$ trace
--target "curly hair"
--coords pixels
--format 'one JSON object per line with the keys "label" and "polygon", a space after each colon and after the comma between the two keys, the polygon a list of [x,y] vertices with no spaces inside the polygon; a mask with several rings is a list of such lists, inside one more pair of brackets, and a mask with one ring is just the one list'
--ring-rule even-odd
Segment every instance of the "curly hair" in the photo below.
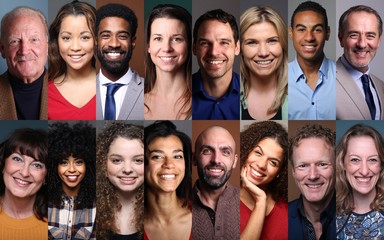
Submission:
{"label": "curly hair", "polygon": [[[46,131],[42,130],[27,128],[22,128],[14,131],[7,140],[0,144],[0,158],[0,197],[4,196],[6,188],[4,181],[3,172],[6,164],[6,160],[12,153],[19,152],[20,154],[28,156],[35,159],[37,161],[47,164],[48,155],[47,140],[47,135]],[[48,193],[46,184],[44,183],[41,187],[36,194],[36,198],[33,207],[33,212],[37,219],[44,221],[47,219],[47,193]]]}
{"label": "curly hair", "polygon": [[[176,101],[182,103],[182,107],[178,113],[176,118],[180,118],[180,115],[185,113],[189,117],[192,111],[191,107],[187,108],[191,102],[192,90],[192,67],[191,69],[192,63],[192,19],[191,15],[187,10],[182,7],[176,5],[170,4],[158,4],[152,11],[148,18],[146,26],[146,41],[145,39],[146,48],[144,49],[148,49],[150,40],[152,23],[159,18],[175,19],[180,21],[184,25],[184,29],[186,33],[187,37],[187,43],[188,55],[186,61],[184,65],[184,70],[186,82],[186,88],[182,96]],[[146,76],[144,88],[144,92],[148,93],[154,88],[156,81],[156,67],[151,58],[150,53],[146,50],[145,58]],[[146,105],[144,106],[150,110],[148,106]]]}
{"label": "curly hair", "polygon": [[188,135],[182,132],[177,130],[175,125],[170,121],[157,121],[152,124],[148,126],[144,129],[145,133],[144,141],[145,151],[145,157],[144,159],[146,167],[148,164],[148,157],[149,153],[148,151],[148,147],[151,142],[157,138],[162,137],[175,136],[179,138],[183,146],[183,150],[185,163],[185,170],[183,179],[179,185],[176,190],[176,196],[182,200],[182,206],[187,207],[190,202],[191,191],[192,185],[192,177],[191,173],[192,165],[192,147],[191,140]]}
{"label": "curly hair", "polygon": [[[85,2],[73,1],[72,2],[65,4],[59,11],[56,17],[50,26],[49,31],[49,56],[48,60],[49,64],[48,73],[48,79],[52,80],[63,74],[66,74],[66,63],[60,54],[58,41],[61,25],[64,19],[69,16],[84,16],[94,41],[96,38],[95,31],[96,9],[91,5]],[[94,55],[91,60],[91,64],[94,69],[95,67],[96,60]],[[64,79],[61,83],[66,79]]]}
{"label": "curly hair", "polygon": [[60,205],[62,196],[65,193],[61,187],[62,183],[57,170],[59,164],[65,159],[71,156],[83,159],[86,167],[86,173],[83,180],[80,183],[80,187],[76,201],[86,207],[90,208],[94,205],[96,192],[95,175],[95,138],[96,140],[95,128],[86,122],[77,122],[71,127],[68,122],[55,122],[48,125],[48,145],[50,161],[48,165],[48,178],[49,202]]}
{"label": "curly hair", "polygon": [[[96,227],[96,235],[98,239],[107,239],[112,232],[115,233],[120,232],[115,223],[115,215],[121,210],[122,206],[115,188],[107,178],[106,174],[107,172],[107,158],[110,146],[115,139],[119,137],[131,140],[137,139],[143,144],[144,133],[143,126],[135,125],[118,121],[112,121],[107,123],[102,131],[97,138],[97,143],[96,162],[98,166],[97,169],[97,200],[96,204],[97,210]],[[136,229],[137,229],[141,237],[143,233],[144,200],[144,186],[142,186],[138,189],[134,210],[135,216],[134,220]]]}
{"label": "curly hair", "polygon": [[351,185],[347,180],[345,168],[344,164],[344,160],[348,147],[349,141],[353,138],[365,136],[373,139],[377,151],[381,162],[381,166],[380,175],[375,187],[376,189],[376,195],[374,199],[370,204],[370,208],[377,211],[384,211],[384,141],[380,133],[375,129],[373,127],[361,124],[358,124],[353,126],[343,135],[338,144],[336,148],[336,213],[339,215],[346,215],[353,211],[354,207],[353,193]]}
{"label": "curly hair", "polygon": [[276,201],[288,201],[288,189],[287,180],[288,168],[287,170],[288,162],[288,135],[286,130],[278,123],[271,121],[264,121],[260,122],[256,122],[252,124],[246,129],[240,133],[240,161],[242,168],[245,163],[249,155],[259,142],[267,138],[274,139],[280,146],[283,150],[283,157],[281,166],[279,170],[279,176],[272,180],[268,185],[268,190],[271,194],[273,199]]}

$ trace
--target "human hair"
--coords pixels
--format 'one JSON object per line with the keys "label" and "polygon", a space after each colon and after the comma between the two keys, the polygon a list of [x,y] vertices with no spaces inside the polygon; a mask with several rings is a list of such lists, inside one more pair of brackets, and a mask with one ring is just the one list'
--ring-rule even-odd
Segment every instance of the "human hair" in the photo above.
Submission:
{"label": "human hair", "polygon": [[279,177],[277,177],[271,181],[268,185],[268,192],[270,192],[272,196],[275,201],[288,201],[288,187],[287,183],[288,169],[288,136],[287,132],[282,125],[273,121],[262,121],[253,123],[246,129],[240,133],[240,162],[242,167],[243,167],[250,154],[253,150],[259,143],[261,141],[267,138],[270,138],[276,141],[283,151],[281,165],[278,173]]}
{"label": "human hair", "polygon": [[324,29],[327,29],[328,25],[328,20],[326,11],[319,3],[312,1],[305,1],[298,5],[296,9],[294,11],[291,18],[291,26],[293,29],[294,25],[294,17],[295,17],[297,13],[307,11],[312,11],[322,15],[324,26],[323,24]]}
{"label": "human hair", "polygon": [[86,168],[86,172],[84,177],[80,184],[80,186],[76,200],[78,203],[85,207],[92,208],[94,204],[96,191],[95,176],[95,157],[96,153],[95,146],[95,128],[87,122],[78,122],[72,125],[67,122],[52,122],[48,128],[48,141],[49,157],[50,161],[48,165],[48,178],[49,202],[53,204],[62,204],[62,196],[65,194],[62,188],[62,181],[58,174],[58,165],[64,160],[71,156],[83,160]]}
{"label": "human hair", "polygon": [[[295,150],[303,139],[314,138],[319,138],[325,141],[329,146],[332,149],[333,153],[335,149],[336,135],[335,131],[323,126],[319,124],[308,124],[298,129],[297,129],[295,134],[294,136],[290,138],[289,145],[289,159],[292,165],[293,166],[294,166],[294,162],[293,155]],[[332,163],[334,164],[334,160]]]}
{"label": "human hair", "polygon": [[365,5],[358,5],[350,8],[342,14],[342,15],[339,20],[338,33],[341,36],[343,36],[347,27],[347,20],[349,16],[353,13],[360,12],[364,12],[375,15],[375,16],[377,19],[378,24],[378,28],[379,36],[381,36],[383,31],[383,23],[381,18],[377,11],[370,7]]}
{"label": "human hair", "polygon": [[[47,135],[46,131],[40,129],[22,128],[20,129],[16,129],[5,141],[0,144],[0,197],[4,196],[6,188],[4,181],[4,177],[3,173],[6,163],[6,159],[13,153],[17,152],[23,155],[29,156],[35,160],[47,165],[48,154],[47,143]],[[35,201],[33,205],[33,211],[36,218],[42,221],[46,221],[47,217],[47,193],[48,193],[46,184],[44,183],[38,191],[37,190]]]}
{"label": "human hair", "polygon": [[116,17],[121,18],[125,20],[129,23],[131,38],[135,38],[138,25],[137,18],[134,12],[128,7],[124,5],[115,3],[110,3],[100,7],[96,12],[96,21],[95,25],[97,34],[99,31],[99,26],[101,21],[105,18],[112,17]]}
{"label": "human hair", "polygon": [[[96,204],[97,210],[96,227],[96,235],[98,239],[107,239],[112,232],[116,233],[120,231],[116,225],[116,214],[121,210],[122,205],[114,185],[107,179],[107,162],[109,149],[112,143],[119,137],[131,140],[137,140],[143,144],[144,133],[143,126],[131,124],[121,121],[111,121],[106,123],[105,127],[102,130],[97,137],[96,163],[98,167],[96,172],[97,184],[97,200]],[[140,235],[144,234],[143,233],[144,199],[144,186],[140,186],[136,195],[136,200],[134,208],[134,224]]]}
{"label": "human hair", "polygon": [[[67,74],[66,73],[67,68],[66,63],[60,54],[58,40],[62,22],[66,17],[71,16],[84,16],[87,22],[88,27],[94,40],[96,39],[95,28],[96,13],[96,9],[91,5],[85,2],[80,2],[76,0],[62,6],[57,15],[50,26],[49,31],[49,56],[48,61],[49,65],[48,72],[48,79],[52,80],[63,74]],[[91,62],[92,67],[95,68],[96,59],[93,55]],[[64,78],[62,82],[66,79]]]}
{"label": "human hair", "polygon": [[198,31],[203,22],[208,21],[216,20],[221,22],[225,24],[228,23],[230,26],[232,30],[235,44],[238,42],[239,38],[239,32],[238,27],[236,22],[236,18],[232,15],[226,12],[221,9],[216,9],[207,12],[200,16],[195,23],[193,31],[193,41],[195,42],[197,41],[197,37]]}
{"label": "human hair", "polygon": [[[182,206],[187,207],[190,201],[191,190],[192,180],[191,171],[192,165],[192,147],[191,140],[188,135],[176,129],[176,127],[171,121],[165,120],[167,121],[156,121],[152,124],[144,128],[145,135],[144,138],[145,153],[144,158],[145,166],[147,166],[149,161],[148,157],[149,155],[148,147],[150,143],[154,140],[158,138],[163,138],[171,136],[175,136],[178,137],[183,147],[183,152],[185,164],[185,168],[184,177],[179,186],[177,187],[176,192],[176,196],[182,200]],[[145,188],[147,192],[149,188]]]}
{"label": "human hair", "polygon": [[[184,65],[184,76],[186,80],[186,88],[182,96],[176,101],[182,105],[180,110],[177,114],[177,119],[183,114],[190,116],[192,111],[190,104],[191,103],[192,89],[192,44],[192,18],[190,13],[185,9],[183,7],[171,4],[159,4],[153,9],[148,18],[146,25],[146,39],[145,41],[146,47],[144,48],[148,50],[151,36],[151,27],[154,20],[161,18],[171,19],[175,19],[180,21],[184,26],[184,30],[187,36],[186,40],[187,44],[188,53],[186,61]],[[145,59],[146,77],[145,79],[144,92],[149,93],[154,88],[156,81],[156,67],[151,58],[150,53],[146,50]],[[145,103],[145,107],[150,111],[149,107]]]}
{"label": "human hair", "polygon": [[359,137],[369,137],[373,139],[377,151],[379,156],[381,169],[379,177],[375,187],[376,189],[376,195],[374,199],[370,204],[370,208],[374,210],[380,211],[384,211],[384,142],[382,137],[380,133],[375,129],[373,127],[362,124],[356,124],[349,129],[342,137],[339,141],[336,148],[336,213],[339,215],[346,215],[353,211],[354,207],[354,203],[352,187],[348,180],[346,176],[346,172],[344,164],[344,160],[348,147],[349,142],[352,138]]}
{"label": "human hair", "polygon": [[[279,14],[271,8],[267,7],[251,7],[242,14],[240,18],[240,39],[242,40],[246,31],[252,26],[260,23],[265,22],[269,23],[273,25],[278,35],[279,42],[282,48],[283,52],[283,57],[282,62],[276,71],[277,81],[277,94],[274,101],[268,110],[270,112],[276,112],[283,103],[287,95],[288,81],[287,83],[288,75],[288,43],[287,38],[288,36],[286,24]],[[250,73],[249,75],[250,69],[248,69],[244,62],[243,55],[242,56],[242,60],[240,64],[241,74],[241,78],[244,85],[244,89],[245,97],[249,96],[248,95],[251,84],[251,80],[249,79]]]}
{"label": "human hair", "polygon": [[4,15],[1,21],[0,39],[3,43],[5,41],[4,36],[6,35],[5,31],[6,31],[7,26],[10,27],[10,21],[11,21],[15,18],[21,16],[27,16],[35,15],[39,17],[42,23],[43,24],[47,39],[48,41],[48,30],[46,17],[44,15],[39,9],[35,9],[27,6],[19,6]]}

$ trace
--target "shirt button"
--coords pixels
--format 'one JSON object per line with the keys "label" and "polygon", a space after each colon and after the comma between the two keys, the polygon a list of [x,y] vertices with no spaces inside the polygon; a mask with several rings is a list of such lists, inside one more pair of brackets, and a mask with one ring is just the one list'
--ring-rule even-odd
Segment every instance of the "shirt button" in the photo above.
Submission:
{"label": "shirt button", "polygon": [[312,102],[312,106],[313,105],[316,103]]}
{"label": "shirt button", "polygon": [[216,228],[217,231],[220,231],[221,229],[220,225],[219,227],[218,225]]}

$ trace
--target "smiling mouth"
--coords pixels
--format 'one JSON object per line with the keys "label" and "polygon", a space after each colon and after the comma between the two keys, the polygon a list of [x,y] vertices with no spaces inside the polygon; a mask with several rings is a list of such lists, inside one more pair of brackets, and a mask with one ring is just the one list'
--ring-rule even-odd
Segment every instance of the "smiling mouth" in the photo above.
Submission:
{"label": "smiling mouth", "polygon": [[70,55],[70,58],[77,59],[79,59],[85,55]]}
{"label": "smiling mouth", "polygon": [[225,61],[223,60],[207,60],[206,62],[210,64],[215,65],[221,64]]}
{"label": "smiling mouth", "polygon": [[264,60],[260,61],[253,61],[257,64],[262,65],[268,65],[272,63],[274,61],[272,60]]}
{"label": "smiling mouth", "polygon": [[176,176],[175,174],[161,174],[160,177],[161,179],[166,180],[173,180],[177,177]]}
{"label": "smiling mouth", "polygon": [[316,189],[321,187],[323,185],[321,184],[306,184],[307,187],[312,189]]}
{"label": "smiling mouth", "polygon": [[262,173],[259,172],[251,167],[251,171],[252,175],[259,177],[265,177],[266,175]]}
{"label": "smiling mouth", "polygon": [[27,185],[31,184],[31,182],[25,181],[18,178],[14,178],[14,180],[18,183],[22,185]]}
{"label": "smiling mouth", "polygon": [[371,177],[356,177],[354,178],[358,181],[356,182],[365,183],[366,183],[370,181],[371,179]]}

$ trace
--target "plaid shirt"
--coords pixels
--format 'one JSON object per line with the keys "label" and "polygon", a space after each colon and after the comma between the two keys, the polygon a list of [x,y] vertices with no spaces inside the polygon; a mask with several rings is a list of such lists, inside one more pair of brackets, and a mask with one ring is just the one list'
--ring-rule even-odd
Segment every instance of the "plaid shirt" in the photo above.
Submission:
{"label": "plaid shirt", "polygon": [[96,208],[94,203],[93,208],[88,208],[82,207],[80,203],[75,198],[66,196],[62,196],[62,201],[60,207],[52,203],[48,203],[48,231],[49,239],[95,239],[95,222]]}

